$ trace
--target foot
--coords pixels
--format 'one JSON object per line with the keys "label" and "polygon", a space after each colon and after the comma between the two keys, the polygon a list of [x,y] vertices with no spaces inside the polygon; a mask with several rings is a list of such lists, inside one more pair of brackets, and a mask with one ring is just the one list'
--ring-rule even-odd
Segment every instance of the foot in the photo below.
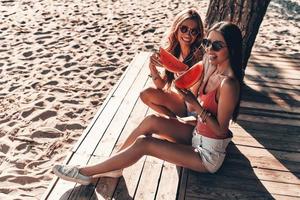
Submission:
{"label": "foot", "polygon": [[62,179],[69,181],[75,182],[83,185],[87,185],[91,183],[91,179],[92,179],[90,176],[86,176],[80,173],[79,168],[76,166],[59,165],[55,165],[52,170],[53,170],[54,174],[55,174]]}
{"label": "foot", "polygon": [[117,170],[111,171],[108,172],[94,175],[93,178],[104,177],[106,177],[117,178],[122,176],[123,170],[121,169]]}

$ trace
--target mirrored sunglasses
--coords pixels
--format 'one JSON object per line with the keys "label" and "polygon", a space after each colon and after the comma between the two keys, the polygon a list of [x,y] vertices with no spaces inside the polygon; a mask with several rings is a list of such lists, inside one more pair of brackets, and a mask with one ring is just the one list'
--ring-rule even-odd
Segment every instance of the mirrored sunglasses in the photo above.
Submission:
{"label": "mirrored sunglasses", "polygon": [[193,36],[197,36],[199,33],[198,29],[192,29],[187,26],[183,25],[179,28],[182,34],[183,33],[187,33],[187,32]]}
{"label": "mirrored sunglasses", "polygon": [[219,51],[223,48],[227,46],[221,41],[214,41],[212,42],[211,40],[207,39],[203,39],[202,44],[204,48],[210,48],[211,46],[211,50],[215,51]]}

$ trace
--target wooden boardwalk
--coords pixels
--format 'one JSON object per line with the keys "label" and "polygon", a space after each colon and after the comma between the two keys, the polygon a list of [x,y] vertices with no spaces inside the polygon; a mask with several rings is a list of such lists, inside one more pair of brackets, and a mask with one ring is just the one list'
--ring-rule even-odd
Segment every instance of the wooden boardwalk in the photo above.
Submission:
{"label": "wooden boardwalk", "polygon": [[[178,199],[269,199],[300,199],[300,94],[300,67],[299,60],[280,55],[257,52],[253,52],[246,71],[245,82],[247,86],[244,90],[241,112],[238,123],[231,125],[234,137],[228,148],[228,155],[221,169],[215,174],[203,174],[184,169],[149,156],[145,156],[134,165],[124,170],[124,177],[118,179],[110,178],[101,178],[91,185],[83,186],[70,182],[64,181],[55,177],[49,186],[42,199],[58,200],[75,199],[85,200],[112,199],[124,200],[131,199],[144,200],[163,199],[167,200]],[[114,88],[110,93],[90,124],[64,162],[72,165],[77,164],[83,165],[98,162],[110,156],[122,143],[131,131],[151,111],[139,100],[139,93],[143,88],[153,84],[148,77],[149,53],[143,52],[135,57]]]}

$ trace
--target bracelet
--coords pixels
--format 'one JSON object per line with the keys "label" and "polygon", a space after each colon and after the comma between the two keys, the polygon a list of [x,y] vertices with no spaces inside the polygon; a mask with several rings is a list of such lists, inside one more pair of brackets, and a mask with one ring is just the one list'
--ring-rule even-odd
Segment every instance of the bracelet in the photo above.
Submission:
{"label": "bracelet", "polygon": [[210,117],[211,115],[212,114],[204,109],[203,108],[201,112],[198,116],[198,118],[202,123],[206,123],[207,117]]}
{"label": "bracelet", "polygon": [[205,109],[202,109],[201,113],[197,115],[197,116],[201,123],[202,121],[203,123],[202,117],[203,119],[202,114],[206,112]]}
{"label": "bracelet", "polygon": [[203,120],[202,118],[203,123],[206,123],[207,119],[207,117],[210,117],[211,115],[211,113],[207,112],[206,111],[206,115],[205,115]]}
{"label": "bracelet", "polygon": [[204,110],[203,108],[201,112],[198,116],[201,118],[203,117],[201,117],[204,111]]}

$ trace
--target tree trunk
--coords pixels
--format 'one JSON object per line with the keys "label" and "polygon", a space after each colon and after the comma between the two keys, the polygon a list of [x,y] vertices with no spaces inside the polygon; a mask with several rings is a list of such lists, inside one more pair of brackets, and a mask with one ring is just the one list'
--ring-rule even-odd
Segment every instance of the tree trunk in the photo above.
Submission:
{"label": "tree trunk", "polygon": [[210,0],[210,1],[205,21],[205,26],[208,30],[214,23],[221,21],[230,21],[234,23],[239,26],[242,32],[243,38],[243,63],[242,67],[245,69],[247,65],[248,60],[250,56],[253,45],[261,23],[266,12],[268,6],[271,0]]}

